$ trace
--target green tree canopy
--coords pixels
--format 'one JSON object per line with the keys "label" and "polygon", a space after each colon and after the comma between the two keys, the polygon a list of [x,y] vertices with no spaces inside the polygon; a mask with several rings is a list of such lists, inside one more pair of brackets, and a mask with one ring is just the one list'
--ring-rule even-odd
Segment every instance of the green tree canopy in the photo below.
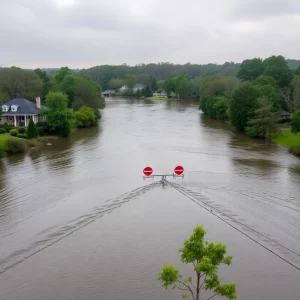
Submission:
{"label": "green tree canopy", "polygon": [[253,118],[255,114],[255,110],[258,108],[258,104],[257,99],[260,95],[259,90],[255,86],[250,84],[246,84],[237,89],[233,94],[232,99],[230,103],[230,108],[231,122],[233,126],[240,131],[244,131],[248,124],[248,121]]}
{"label": "green tree canopy", "polygon": [[49,131],[54,133],[59,134],[65,137],[69,136],[74,126],[74,114],[68,107],[68,96],[60,92],[49,92],[47,96],[45,101],[47,109],[42,112],[46,115],[46,124]]}
{"label": "green tree canopy", "polygon": [[256,89],[257,89],[259,93],[259,97],[261,97],[268,100],[271,105],[273,111],[279,111],[280,109],[280,103],[279,98],[280,100],[278,89],[272,85],[268,84],[260,85],[262,84],[253,84]]}
{"label": "green tree canopy", "polygon": [[43,82],[35,72],[29,70],[25,70],[17,67],[8,68],[0,69],[0,91],[6,102],[7,101],[16,98],[25,98],[29,100],[34,101],[36,97],[41,95],[43,87]]}
{"label": "green tree canopy", "polygon": [[206,100],[206,104],[205,111],[210,117],[219,120],[227,120],[228,118],[227,111],[229,107],[230,100],[227,98],[223,96],[214,96],[216,97],[212,97]]}
{"label": "green tree canopy", "polygon": [[39,77],[42,80],[43,84],[42,94],[41,97],[43,103],[44,101],[46,96],[51,89],[53,85],[53,83],[50,76],[44,71],[39,68],[37,69],[34,70],[34,71]]}
{"label": "green tree canopy", "polygon": [[126,74],[125,79],[125,83],[128,87],[128,88],[132,89],[137,82],[137,78],[136,75],[132,74]]}
{"label": "green tree canopy", "polygon": [[229,98],[239,85],[240,83],[238,79],[234,77],[230,76],[214,75],[203,78],[201,85],[200,91],[200,95],[201,99],[205,99],[209,98],[213,96],[225,96]]}
{"label": "green tree canopy", "polygon": [[272,56],[264,60],[263,65],[264,63],[264,75],[273,77],[276,81],[277,85],[281,88],[287,87],[291,83],[293,76],[293,72],[289,67],[287,62],[283,56],[279,55],[280,56]]}
{"label": "green tree canopy", "polygon": [[223,264],[230,266],[232,261],[232,257],[227,255],[226,245],[222,243],[217,243],[205,241],[204,238],[206,233],[202,226],[197,225],[189,239],[185,240],[183,248],[179,250],[181,254],[181,262],[187,264],[192,264],[194,271],[196,274],[196,283],[193,285],[193,278],[191,277],[184,279],[179,270],[172,265],[168,264],[165,265],[160,272],[158,279],[166,289],[171,286],[174,289],[178,289],[184,292],[181,297],[184,299],[200,300],[200,295],[202,290],[210,291],[214,294],[207,299],[211,299],[218,295],[231,300],[237,299],[236,290],[236,284],[234,283],[222,284],[218,274],[218,267]]}
{"label": "green tree canopy", "polygon": [[84,106],[88,106],[96,110],[105,108],[105,100],[103,96],[102,97],[102,92],[100,86],[99,86],[91,80],[83,77],[76,77],[74,95],[75,95],[73,105],[72,105],[75,110],[77,110],[81,107]]}
{"label": "green tree canopy", "polygon": [[109,83],[110,90],[111,89],[118,89],[122,87],[125,83],[124,79],[116,78],[112,78]]}
{"label": "green tree canopy", "polygon": [[264,72],[264,69],[265,67],[263,62],[262,59],[258,58],[254,58],[252,59],[247,59],[243,61],[237,74],[237,76],[240,80],[245,81],[252,81],[254,80]]}
{"label": "green tree canopy", "polygon": [[145,97],[152,97],[153,95],[151,88],[149,84],[145,85],[147,86],[142,90],[142,95]]}
{"label": "green tree canopy", "polygon": [[291,131],[294,133],[299,134],[300,132],[300,109],[299,109],[295,111],[291,118]]}
{"label": "green tree canopy", "polygon": [[68,97],[66,94],[59,92],[49,92],[46,97],[45,106],[49,109],[56,111],[64,110],[68,108]]}
{"label": "green tree canopy", "polygon": [[72,71],[66,66],[67,67],[63,67],[59,69],[55,75],[55,79],[58,83],[62,83],[62,82],[67,75],[71,75]]}
{"label": "green tree canopy", "polygon": [[157,81],[155,77],[150,76],[149,81],[149,83],[151,87],[152,91],[156,91],[158,89],[158,85]]}
{"label": "green tree canopy", "polygon": [[253,82],[254,85],[260,85],[262,86],[269,85],[273,86],[277,91],[279,87],[278,86],[276,81],[272,76],[260,75],[260,76],[256,78]]}
{"label": "green tree canopy", "polygon": [[295,75],[291,83],[292,91],[292,99],[291,110],[293,113],[296,109],[300,109],[300,75],[297,75],[296,77]]}
{"label": "green tree canopy", "polygon": [[273,107],[268,98],[262,97],[257,99],[260,107],[255,111],[255,115],[253,119],[249,120],[248,125],[250,125],[246,127],[246,133],[250,136],[257,137],[255,136],[262,137],[268,137],[279,134],[278,122],[280,121],[280,116],[278,112],[274,112]]}
{"label": "green tree canopy", "polygon": [[173,77],[169,77],[164,83],[164,87],[168,95],[170,95],[171,92],[175,92],[177,85],[177,76],[171,76]]}

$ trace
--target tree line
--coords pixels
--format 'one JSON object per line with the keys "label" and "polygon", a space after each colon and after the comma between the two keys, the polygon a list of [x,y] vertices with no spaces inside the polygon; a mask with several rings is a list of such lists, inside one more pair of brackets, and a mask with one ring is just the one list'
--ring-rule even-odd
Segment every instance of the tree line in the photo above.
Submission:
{"label": "tree line", "polygon": [[[241,64],[232,62],[227,62],[223,64],[217,64],[213,63],[205,64],[195,64],[187,63],[182,65],[178,64],[174,64],[167,62],[158,63],[142,64],[134,66],[129,66],[125,64],[113,66],[111,65],[105,65],[97,66],[87,69],[79,70],[82,74],[86,75],[92,79],[104,89],[102,90],[118,88],[127,83],[127,79],[132,76],[136,78],[136,82],[146,85],[150,82],[147,81],[150,76],[156,78],[160,87],[162,88],[162,83],[168,78],[172,76],[179,76],[185,73],[189,78],[194,78],[199,76],[219,74],[227,76],[236,76]],[[287,60],[290,68],[294,69],[300,66],[300,60]]]}
{"label": "tree line", "polygon": [[149,83],[149,77],[155,77],[160,87],[162,87],[163,82],[170,76],[177,76],[185,74],[193,78],[202,75],[220,73],[226,75],[234,75],[237,73],[240,64],[232,62],[227,62],[223,65],[213,64],[204,64],[202,65],[189,63],[182,65],[165,62],[166,63],[160,63],[142,64],[135,66],[129,66],[125,64],[114,66],[108,65],[96,66],[89,69],[81,70],[81,73],[88,76],[105,89],[118,88],[125,84],[128,84],[129,78],[135,78],[136,82],[146,85]]}
{"label": "tree line", "polygon": [[263,60],[259,58],[249,59],[243,61],[236,76],[230,76],[214,75],[203,78],[200,89],[200,104],[199,108],[206,114],[213,118],[220,120],[228,120],[232,126],[238,130],[243,132],[252,137],[269,137],[279,133],[278,123],[280,122],[280,111],[287,111],[294,115],[291,117],[292,132],[296,133],[300,132],[295,125],[299,114],[300,104],[300,65],[295,69],[290,68],[287,61],[282,55],[269,57]]}
{"label": "tree line", "polygon": [[41,96],[42,104],[46,106],[47,110],[42,110],[41,113],[47,115],[47,120],[43,125],[43,130],[46,132],[68,136],[74,127],[89,127],[95,125],[97,120],[102,117],[99,110],[105,108],[105,100],[103,96],[101,87],[90,78],[78,72],[73,72],[67,67],[62,67],[55,74],[50,74],[45,71],[40,69],[30,70],[26,70],[16,67],[0,69],[0,104],[15,98],[24,98],[34,102],[37,96]]}

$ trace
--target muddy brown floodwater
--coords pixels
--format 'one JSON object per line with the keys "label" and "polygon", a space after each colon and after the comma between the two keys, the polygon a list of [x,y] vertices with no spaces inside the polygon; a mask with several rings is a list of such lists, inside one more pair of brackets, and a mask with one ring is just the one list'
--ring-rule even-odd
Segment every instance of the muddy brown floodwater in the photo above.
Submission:
{"label": "muddy brown floodwater", "polygon": [[[229,130],[225,124],[208,119],[197,110],[197,103],[131,101],[123,99],[109,99],[98,128],[79,131],[69,139],[55,141],[43,151],[34,151],[24,156],[9,157],[0,162],[0,300],[7,300],[117,300],[169,300],[180,299],[178,292],[164,290],[156,279],[163,264],[168,262],[182,268],[184,274],[191,274],[192,267],[180,265],[178,250],[197,224],[202,224],[207,231],[207,239],[215,241],[222,241],[228,245],[228,253],[234,256],[233,266],[220,269],[222,279],[226,282],[236,280],[239,300],[300,300],[300,161],[281,146],[272,143],[252,140]],[[156,181],[143,181],[142,170],[146,165],[152,166],[155,172],[170,172],[178,164],[185,166],[185,179],[170,180],[173,186],[162,186]]]}

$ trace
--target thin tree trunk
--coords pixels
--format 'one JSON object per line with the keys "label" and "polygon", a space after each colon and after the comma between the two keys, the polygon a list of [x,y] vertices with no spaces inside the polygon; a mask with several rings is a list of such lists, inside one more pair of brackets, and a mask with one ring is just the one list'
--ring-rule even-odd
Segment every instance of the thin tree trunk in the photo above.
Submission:
{"label": "thin tree trunk", "polygon": [[197,273],[197,289],[196,300],[199,300],[200,292],[200,273]]}

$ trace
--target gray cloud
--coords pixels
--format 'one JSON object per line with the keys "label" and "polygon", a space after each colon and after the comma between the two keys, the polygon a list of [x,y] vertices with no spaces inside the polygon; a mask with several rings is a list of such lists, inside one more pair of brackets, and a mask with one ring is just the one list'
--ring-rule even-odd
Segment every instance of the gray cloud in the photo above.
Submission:
{"label": "gray cloud", "polygon": [[300,15],[300,4],[299,0],[262,0],[264,1],[258,0],[243,0],[238,2],[232,12],[231,16],[238,19],[257,19],[273,17],[288,15],[292,16],[293,15]]}
{"label": "gray cloud", "polygon": [[300,12],[298,1],[277,0],[264,2],[245,0],[241,1],[235,0],[187,0],[179,2],[174,0],[103,0],[99,1],[89,0],[9,0],[0,0],[0,64],[7,66],[16,65],[23,67],[58,67],[66,65],[73,68],[87,68],[95,65],[127,63],[131,64],[167,61],[177,63],[200,63],[238,61],[251,57],[264,57],[274,54],[281,54],[287,57],[297,58],[300,42],[298,41],[300,20],[295,14]]}

